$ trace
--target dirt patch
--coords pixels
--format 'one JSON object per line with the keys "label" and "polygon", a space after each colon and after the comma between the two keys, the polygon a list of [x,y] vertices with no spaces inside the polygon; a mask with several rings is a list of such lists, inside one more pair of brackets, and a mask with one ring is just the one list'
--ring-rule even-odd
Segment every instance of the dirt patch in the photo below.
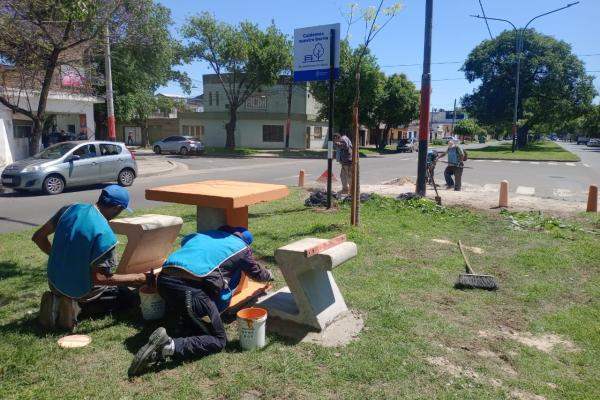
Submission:
{"label": "dirt patch", "polygon": [[[497,191],[491,190],[485,186],[463,184],[462,191],[456,191],[437,188],[442,199],[442,204],[446,206],[459,206],[490,211],[498,208],[499,195]],[[543,210],[558,215],[571,215],[585,210],[586,206],[585,202],[572,198],[562,200],[515,194],[512,191],[509,195],[509,211],[522,211]],[[401,177],[380,185],[361,185],[361,192],[373,192],[383,195],[395,197],[402,193],[415,191],[414,177]],[[429,185],[427,191],[427,198],[434,199],[435,193]]]}
{"label": "dirt patch", "polygon": [[[476,254],[483,254],[484,250],[478,247],[467,246],[463,246],[463,248],[468,250]],[[442,239],[431,239],[433,242],[443,244],[452,245],[456,245],[456,242],[453,242],[448,240]]]}
{"label": "dirt patch", "polygon": [[557,335],[551,334],[547,334],[539,336],[531,335],[533,334],[527,332],[521,333],[505,327],[501,327],[500,330],[494,332],[486,331],[479,331],[479,336],[485,338],[501,337],[514,340],[524,345],[535,348],[546,353],[550,353],[557,345],[568,351],[576,351],[577,349],[573,343]]}
{"label": "dirt patch", "polygon": [[500,369],[507,374],[516,377],[517,373],[508,362],[508,358],[504,355],[500,355],[492,351],[486,350],[481,350],[476,353],[480,357],[490,359],[497,363]]}
{"label": "dirt patch", "polygon": [[241,400],[258,400],[260,399],[262,394],[259,392],[255,390],[250,390],[252,391],[245,392],[241,394],[240,399]]}
{"label": "dirt patch", "polygon": [[443,357],[427,357],[425,360],[430,364],[439,368],[455,378],[466,377],[472,379],[478,379],[480,375],[476,373],[476,372],[469,368],[465,368],[452,364],[450,361]]}
{"label": "dirt patch", "polygon": [[518,390],[513,390],[510,395],[512,399],[519,400],[545,400],[545,397]]}

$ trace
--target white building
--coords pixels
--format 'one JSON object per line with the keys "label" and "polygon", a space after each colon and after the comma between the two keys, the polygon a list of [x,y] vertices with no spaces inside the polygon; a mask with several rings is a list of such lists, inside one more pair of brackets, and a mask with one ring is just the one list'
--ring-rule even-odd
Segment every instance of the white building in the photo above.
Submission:
{"label": "white building", "polygon": [[[263,87],[250,96],[246,102],[238,109],[235,136],[236,147],[265,148],[285,148],[285,129],[287,118],[288,100],[288,86],[282,79],[278,84],[268,87]],[[308,83],[293,84],[291,107],[290,148],[303,149],[322,148],[326,146],[327,130],[327,121],[318,121],[317,116],[319,108],[319,104],[308,91]],[[224,91],[216,74],[203,75],[203,95],[204,111],[201,115],[203,130],[203,140],[207,146],[216,147],[224,147],[226,139],[226,125],[229,121],[229,105]]]}
{"label": "white building", "polygon": [[[95,129],[93,104],[104,101],[95,97],[78,94],[66,93],[51,91],[48,97],[46,111],[46,115],[54,115],[55,117],[52,129],[58,131],[63,131],[77,134],[84,131],[90,139],[95,137]],[[32,134],[33,122],[26,116],[15,112],[0,104],[0,165],[4,165],[29,156],[29,150],[28,137]],[[33,95],[28,98],[22,98],[19,104],[22,108],[36,110],[39,98]]]}

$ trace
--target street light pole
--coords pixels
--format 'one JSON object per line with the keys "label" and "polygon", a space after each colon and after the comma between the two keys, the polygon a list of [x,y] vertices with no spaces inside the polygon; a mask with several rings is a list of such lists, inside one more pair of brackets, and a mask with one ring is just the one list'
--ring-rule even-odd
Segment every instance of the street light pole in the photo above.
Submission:
{"label": "street light pole", "polygon": [[515,48],[516,58],[515,98],[514,105],[512,127],[512,152],[514,153],[518,147],[516,139],[517,135],[518,108],[519,100],[520,76],[520,65],[521,53],[523,49],[523,37],[528,26],[535,20],[543,16],[557,12],[575,5],[579,3],[579,1],[567,4],[566,6],[547,12],[541,14],[529,20],[523,29],[517,29],[515,25],[511,22],[509,20],[484,16],[474,15],[470,16],[481,19],[507,22],[512,26],[515,32],[516,40]]}

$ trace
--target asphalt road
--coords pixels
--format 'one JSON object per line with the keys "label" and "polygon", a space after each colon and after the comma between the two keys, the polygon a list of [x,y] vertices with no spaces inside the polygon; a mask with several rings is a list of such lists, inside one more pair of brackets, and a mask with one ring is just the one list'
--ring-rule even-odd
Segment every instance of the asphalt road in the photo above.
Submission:
{"label": "asphalt road", "polygon": [[[540,197],[549,197],[580,201],[584,199],[589,183],[600,183],[600,148],[590,148],[580,145],[560,143],[565,147],[579,155],[583,161],[575,163],[522,162],[471,160],[467,161],[463,177],[465,184],[494,186],[504,179],[509,179],[511,190],[523,194],[533,194]],[[144,189],[160,186],[212,179],[220,179],[250,181],[296,185],[299,169],[306,170],[306,184],[314,182],[326,169],[326,160],[314,160],[267,158],[228,158],[161,156],[150,157],[165,157],[184,164],[189,168],[177,170],[167,175],[137,178],[130,190],[132,208],[146,208],[164,204],[144,199]],[[70,189],[57,196],[47,196],[39,194],[19,194],[8,191],[0,196],[0,233],[26,229],[42,224],[63,205],[75,202],[92,202],[96,200],[102,186]],[[377,184],[403,176],[417,176],[417,153],[409,154],[395,154],[361,159],[361,184]],[[436,170],[437,182],[442,185],[444,164],[440,162]],[[339,174],[339,166],[334,163],[334,174]]]}

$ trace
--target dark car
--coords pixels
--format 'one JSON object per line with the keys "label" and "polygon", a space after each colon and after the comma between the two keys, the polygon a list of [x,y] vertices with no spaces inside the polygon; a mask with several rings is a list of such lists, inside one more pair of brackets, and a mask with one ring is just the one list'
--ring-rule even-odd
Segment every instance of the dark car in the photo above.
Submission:
{"label": "dark car", "polygon": [[396,148],[396,152],[411,152],[411,153],[415,151],[416,143],[414,139],[400,139],[397,144]]}

